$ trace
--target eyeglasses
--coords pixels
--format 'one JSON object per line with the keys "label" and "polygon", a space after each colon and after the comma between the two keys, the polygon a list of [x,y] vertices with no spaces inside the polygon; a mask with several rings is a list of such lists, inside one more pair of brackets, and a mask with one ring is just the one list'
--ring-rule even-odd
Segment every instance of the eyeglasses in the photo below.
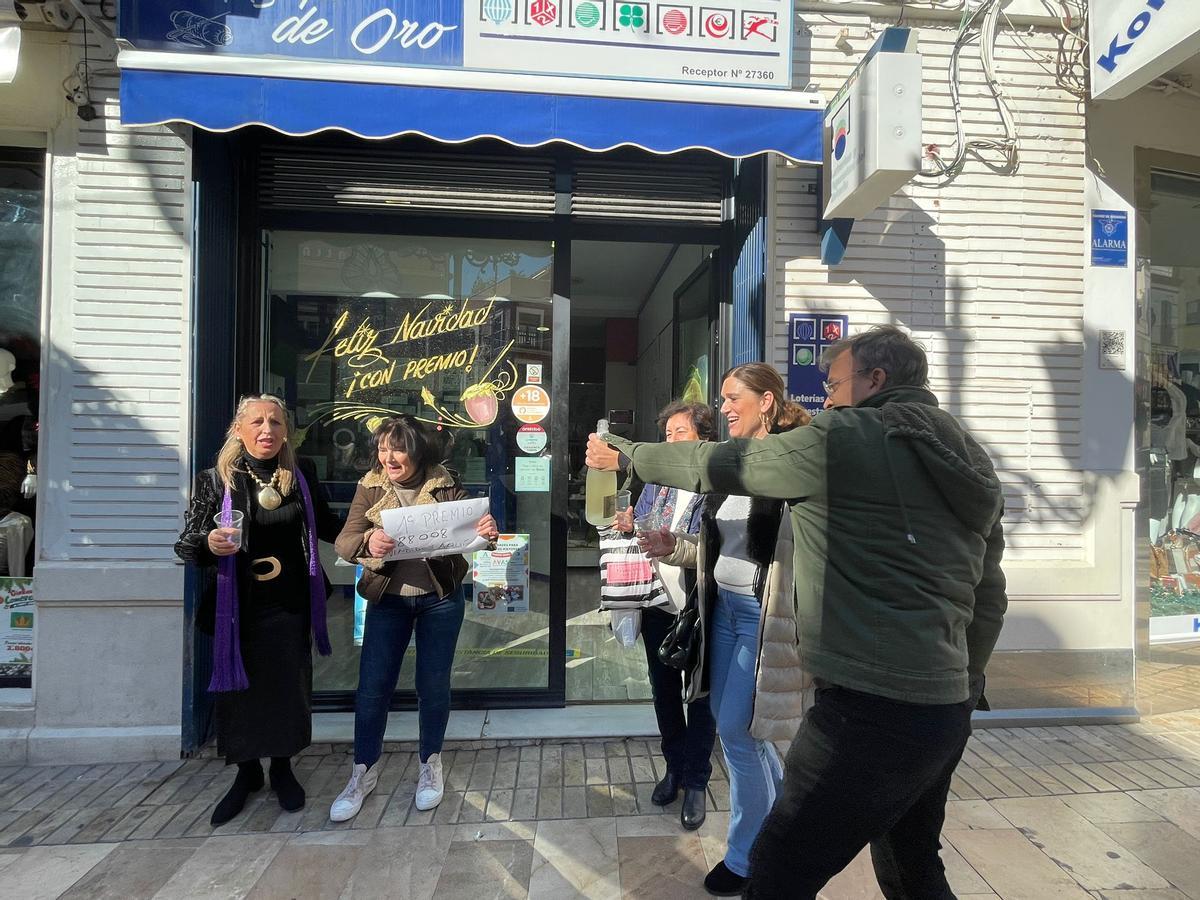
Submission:
{"label": "eyeglasses", "polygon": [[853,378],[871,371],[868,367],[855,371],[844,377],[835,381],[823,381],[822,384],[823,389],[827,396],[831,396],[837,388],[841,384]]}

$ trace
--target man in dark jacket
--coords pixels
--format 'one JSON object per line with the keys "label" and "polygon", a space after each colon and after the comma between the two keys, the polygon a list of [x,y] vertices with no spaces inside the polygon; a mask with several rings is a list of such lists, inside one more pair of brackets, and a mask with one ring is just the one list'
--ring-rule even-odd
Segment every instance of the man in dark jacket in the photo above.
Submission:
{"label": "man in dark jacket", "polygon": [[[747,898],[811,898],[868,843],[880,885],[888,898],[952,898],[937,851],[950,780],[970,733],[970,716],[982,691],[984,668],[996,642],[1007,604],[1003,572],[1002,491],[988,456],[926,388],[928,369],[924,351],[896,327],[881,326],[837,343],[825,353],[827,409],[807,427],[753,441],[665,445],[637,444],[610,437],[608,443],[628,456],[637,474],[645,480],[705,493],[729,493],[783,499],[790,504],[795,548],[794,575],[803,664],[818,682],[816,703],[806,716],[785,759],[785,782],[753,848]],[[593,435],[587,461],[598,468],[612,468],[618,455]]]}

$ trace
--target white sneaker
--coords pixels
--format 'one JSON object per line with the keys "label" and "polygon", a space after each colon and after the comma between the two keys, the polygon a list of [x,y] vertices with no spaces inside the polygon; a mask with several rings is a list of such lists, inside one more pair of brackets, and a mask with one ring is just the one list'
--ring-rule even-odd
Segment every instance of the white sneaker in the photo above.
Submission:
{"label": "white sneaker", "polygon": [[358,814],[365,799],[376,787],[380,772],[380,763],[377,762],[369,768],[363,764],[354,765],[348,784],[331,805],[329,817],[334,822],[345,822]]}
{"label": "white sneaker", "polygon": [[421,763],[415,799],[415,805],[418,810],[426,811],[434,808],[442,801],[444,791],[442,766],[440,754],[435,753],[430,756],[427,763]]}

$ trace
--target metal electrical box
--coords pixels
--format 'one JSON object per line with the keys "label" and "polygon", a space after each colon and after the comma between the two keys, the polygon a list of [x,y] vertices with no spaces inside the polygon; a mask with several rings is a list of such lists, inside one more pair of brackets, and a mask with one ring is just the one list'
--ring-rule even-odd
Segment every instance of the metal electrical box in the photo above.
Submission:
{"label": "metal electrical box", "polygon": [[825,219],[862,219],[875,210],[920,170],[922,154],[922,60],[916,49],[915,31],[890,27],[879,39],[828,106],[824,122],[827,174]]}

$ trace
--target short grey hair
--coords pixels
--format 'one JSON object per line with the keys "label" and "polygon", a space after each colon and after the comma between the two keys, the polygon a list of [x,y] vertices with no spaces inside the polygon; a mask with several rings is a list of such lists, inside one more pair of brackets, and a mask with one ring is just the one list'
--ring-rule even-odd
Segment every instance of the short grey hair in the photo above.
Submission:
{"label": "short grey hair", "polygon": [[820,367],[823,372],[828,372],[833,362],[845,351],[851,351],[857,368],[869,371],[878,368],[884,370],[888,377],[887,386],[909,386],[928,387],[928,364],[925,349],[901,329],[893,325],[877,325],[865,331],[842,339],[826,348],[821,354]]}

